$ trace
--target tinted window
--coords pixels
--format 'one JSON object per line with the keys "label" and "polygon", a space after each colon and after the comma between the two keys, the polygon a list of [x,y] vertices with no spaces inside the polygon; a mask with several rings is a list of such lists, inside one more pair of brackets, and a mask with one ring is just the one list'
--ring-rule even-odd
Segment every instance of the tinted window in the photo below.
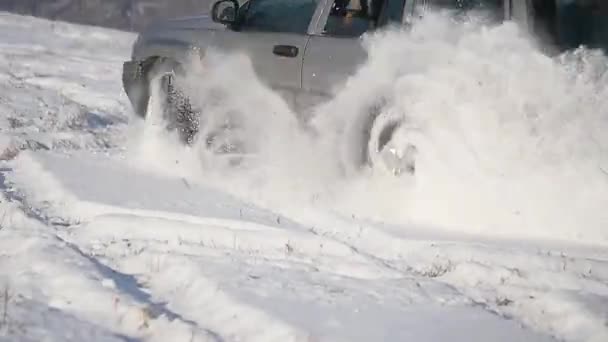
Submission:
{"label": "tinted window", "polygon": [[465,16],[469,13],[473,12],[491,20],[500,20],[504,19],[504,0],[413,0],[416,2],[417,12],[423,11],[427,9],[437,9],[453,11],[457,16]]}
{"label": "tinted window", "polygon": [[594,48],[599,47],[608,48],[608,1],[604,0],[572,1],[558,0],[556,11],[556,25],[557,41],[563,48],[575,48],[581,45],[585,45]]}
{"label": "tinted window", "polygon": [[477,8],[484,8],[489,9],[502,8],[503,4],[503,0],[428,0],[426,1],[418,1],[421,2],[425,2],[431,5],[446,8],[466,10]]}
{"label": "tinted window", "polygon": [[334,36],[356,37],[361,35],[367,31],[374,29],[378,26],[380,17],[385,0],[334,0],[330,12],[326,25],[324,29],[324,34]]}
{"label": "tinted window", "polygon": [[401,23],[403,18],[403,13],[405,2],[407,0],[386,0],[386,7],[383,12],[380,13],[380,20],[384,23]]}
{"label": "tinted window", "polygon": [[307,32],[308,27],[317,5],[317,0],[251,0],[245,10],[242,26],[241,28],[260,31],[299,33],[303,34]]}

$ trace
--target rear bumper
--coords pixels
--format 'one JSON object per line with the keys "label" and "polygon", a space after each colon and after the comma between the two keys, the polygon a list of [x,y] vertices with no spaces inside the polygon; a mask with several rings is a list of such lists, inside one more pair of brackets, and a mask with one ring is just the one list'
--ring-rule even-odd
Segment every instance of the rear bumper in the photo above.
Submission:
{"label": "rear bumper", "polygon": [[124,90],[127,95],[135,113],[139,116],[143,118],[146,114],[149,95],[149,91],[147,71],[143,62],[139,61],[128,61],[123,63],[122,81]]}

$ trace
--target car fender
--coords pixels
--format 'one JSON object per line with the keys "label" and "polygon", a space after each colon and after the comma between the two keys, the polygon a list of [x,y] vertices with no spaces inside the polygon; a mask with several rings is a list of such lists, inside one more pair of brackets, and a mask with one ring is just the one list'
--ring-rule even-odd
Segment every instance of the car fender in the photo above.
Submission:
{"label": "car fender", "polygon": [[145,117],[149,95],[148,87],[150,72],[159,59],[170,60],[185,65],[203,58],[205,51],[211,44],[214,34],[214,30],[174,28],[159,27],[140,34],[133,46],[131,60],[124,63],[122,79],[125,92],[133,105],[135,114],[140,117]]}

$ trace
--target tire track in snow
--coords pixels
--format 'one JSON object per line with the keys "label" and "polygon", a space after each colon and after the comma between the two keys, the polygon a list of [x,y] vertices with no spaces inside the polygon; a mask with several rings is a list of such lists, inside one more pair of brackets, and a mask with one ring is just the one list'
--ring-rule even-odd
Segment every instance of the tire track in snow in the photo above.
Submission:
{"label": "tire track in snow", "polygon": [[[443,236],[439,231],[433,239],[433,232],[412,230],[410,234],[401,230],[398,234],[380,224],[325,216],[314,221],[316,234],[341,242],[362,254],[374,259],[381,265],[411,277],[433,280],[433,286],[447,286],[467,301],[503,318],[516,320],[528,328],[547,334],[561,340],[598,342],[608,339],[608,305],[603,305],[608,297],[608,250],[600,246],[593,247],[581,244],[566,245],[562,242],[550,242],[489,239],[482,236],[455,236],[451,234]],[[568,321],[573,316],[583,317],[575,321]],[[297,221],[298,214],[290,216]]]}
{"label": "tire track in snow", "polygon": [[[23,214],[32,225],[39,226],[37,235],[43,235],[55,242],[49,246],[57,244],[73,252],[69,259],[82,260],[70,262],[78,264],[85,270],[93,269],[96,278],[100,279],[100,286],[117,292],[111,298],[107,298],[107,302],[114,303],[114,307],[120,320],[126,319],[127,324],[133,324],[133,321],[139,321],[139,328],[154,326],[147,339],[151,341],[164,341],[163,335],[167,333],[163,326],[180,335],[191,334],[191,341],[201,341],[219,342],[224,340],[219,334],[198,324],[193,321],[185,319],[169,309],[163,303],[153,301],[150,295],[134,276],[123,273],[105,264],[93,255],[85,252],[80,247],[61,236],[60,228],[48,221],[28,203],[27,199],[6,184],[5,173],[12,170],[8,168],[0,169],[0,186],[3,198],[0,202],[18,204],[19,213],[9,213],[9,216]],[[77,275],[67,275],[75,282],[81,282]],[[129,333],[139,335],[131,328],[125,327]],[[11,209],[4,208],[4,216]],[[87,263],[90,267],[82,267]],[[60,293],[59,288],[54,291]],[[184,325],[179,326],[176,321]],[[76,299],[77,302],[83,299]]]}
{"label": "tire track in snow", "polygon": [[[208,195],[205,189],[190,189],[192,200],[197,201],[199,194],[203,201],[191,203],[184,201],[172,207],[176,211],[168,212],[151,209],[140,209],[103,203],[83,201],[67,189],[62,181],[58,179],[36,159],[39,154],[24,153],[12,163],[14,170],[10,176],[11,182],[33,206],[40,217],[50,223],[66,225],[84,225],[84,229],[77,229],[82,237],[90,240],[111,241],[126,239],[159,242],[171,241],[177,247],[181,241],[194,245],[217,249],[236,249],[262,257],[281,258],[286,254],[301,255],[317,263],[324,258],[328,259],[327,265],[343,264],[350,276],[358,276],[352,270],[359,270],[359,277],[396,277],[401,276],[369,255],[364,255],[348,244],[328,237],[319,235],[301,225],[287,219],[277,223],[274,215],[230,197],[223,198],[224,203],[210,202],[203,198]],[[202,215],[198,217],[188,213],[194,205]],[[135,173],[131,177],[144,178],[150,175]],[[39,179],[35,188],[28,185],[35,179]],[[157,179],[151,178],[150,186],[157,186]],[[125,191],[119,186],[116,191]],[[351,268],[348,264],[358,265]],[[62,162],[68,160],[61,157]]]}
{"label": "tire track in snow", "polygon": [[[166,302],[176,308],[161,310],[160,314],[164,313],[199,326],[207,326],[209,311],[192,308],[182,293],[171,289],[159,293],[148,285],[159,277],[170,282],[169,274],[157,275],[149,272],[142,274],[121,270],[132,260],[127,256],[114,255],[109,247],[117,240],[135,244],[140,240],[148,250],[153,243],[180,239],[190,246],[196,245],[195,256],[201,249],[228,250],[235,248],[242,253],[256,253],[258,258],[268,261],[284,259],[286,253],[292,255],[292,260],[285,263],[282,267],[315,267],[319,271],[343,273],[350,275],[356,270],[365,278],[382,276],[383,272],[375,266],[369,267],[366,258],[359,258],[355,252],[348,247],[303,231],[281,229],[236,221],[200,218],[195,220],[185,217],[185,221],[176,220],[177,215],[155,213],[155,217],[142,216],[146,211],[133,211],[117,208],[118,214],[111,214],[113,208],[91,204],[84,223],[82,214],[76,217],[60,215],[79,212],[78,208],[60,208],[79,201],[66,191],[27,154],[18,157],[15,162],[20,164],[18,172],[22,187],[34,179],[44,179],[46,184],[34,190],[39,194],[53,194],[51,198],[34,196],[29,189],[23,192],[22,202],[27,203],[28,194],[40,206],[26,204],[38,218],[51,226],[53,222],[82,222],[75,226],[57,226],[58,234],[74,248],[90,258],[102,272],[110,273],[118,289],[142,301],[140,289],[133,293],[133,289],[141,286],[155,298],[154,303]],[[221,331],[222,336],[230,333],[247,337],[259,336],[262,341],[272,337],[281,340],[290,337],[296,340],[307,334],[297,328],[283,322],[281,318],[271,316],[226,294],[221,298],[205,297],[205,306],[224,306],[229,309],[222,315],[214,312],[215,328],[225,330],[231,316],[239,316],[243,324],[255,317],[259,324]],[[213,286],[213,281],[202,275],[191,266],[192,273],[184,283],[194,283],[199,288]],[[170,245],[164,252],[166,260],[178,258],[178,243]],[[171,285],[177,288],[185,284],[177,282]],[[128,278],[130,285],[125,284],[124,277]],[[168,219],[163,216],[176,216]]]}
{"label": "tire track in snow", "polygon": [[[70,207],[79,201],[34,160],[26,154],[15,161],[19,166],[16,186],[23,186],[33,179],[45,177],[45,187],[26,191],[37,202],[45,205],[37,209],[63,222],[81,222],[62,230],[62,236],[101,262],[125,274],[130,274],[149,291],[155,302],[164,302],[176,314],[201,326],[210,326],[224,336],[257,336],[263,340],[269,337],[265,333],[242,324],[228,324],[232,329],[226,329],[227,316],[247,317],[256,316],[262,326],[274,326],[281,338],[305,336],[306,332],[284,322],[280,316],[268,315],[265,310],[225,292],[222,298],[203,297],[198,305],[230,307],[211,319],[208,312],[190,305],[188,298],[181,289],[189,283],[196,283],[199,289],[215,287],[217,282],[200,272],[192,262],[191,258],[208,261],[214,257],[227,257],[241,260],[253,257],[279,269],[309,271],[354,278],[358,281],[369,279],[402,279],[417,284],[409,291],[426,302],[451,304],[478,305],[489,312],[497,313],[482,302],[471,297],[463,289],[416,269],[417,265],[394,253],[397,246],[410,251],[414,245],[403,241],[390,241],[388,235],[378,236],[382,231],[373,229],[367,232],[363,240],[346,234],[346,230],[340,234],[322,233],[323,227],[310,231],[297,227],[293,229],[273,227],[235,221],[206,218],[193,219],[185,216],[180,220],[180,214],[154,214],[151,218],[145,215],[153,212],[91,205],[83,217],[81,211]],[[191,274],[182,281],[160,287],[159,282],[172,280],[167,273],[153,271],[150,266],[158,268],[165,262],[175,265],[181,264],[174,259],[188,263]],[[385,244],[382,251],[360,242],[371,236],[370,244]],[[79,217],[70,217],[70,213],[78,213]],[[53,193],[52,197],[39,195]]]}
{"label": "tire track in snow", "polygon": [[[236,225],[229,220],[203,219],[193,220],[189,218],[178,221],[179,215],[156,214],[152,217],[145,217],[147,211],[136,211],[120,208],[91,209],[83,223],[66,230],[68,238],[98,258],[107,258],[112,267],[131,275],[136,272],[124,270],[123,264],[129,264],[130,255],[154,252],[165,258],[175,258],[177,253],[190,257],[202,257],[217,254],[236,252],[256,257],[268,264],[280,265],[286,269],[306,269],[361,279],[414,279],[417,275],[409,268],[401,269],[394,266],[395,261],[388,258],[382,258],[372,253],[363,252],[350,241],[339,241],[336,237],[322,236],[317,233],[304,230],[279,229],[271,227],[251,229],[253,225],[249,222],[243,230],[243,222],[235,221]],[[52,193],[54,197],[35,198],[37,202],[51,204],[42,211],[62,213],[81,212],[78,210],[54,210],[56,205],[70,205],[78,201],[69,194],[62,194],[62,184],[53,184],[52,176],[41,169],[34,160],[22,155],[17,162],[24,163],[19,167],[20,184],[27,184],[28,180],[44,177],[48,187],[44,189],[37,189],[37,193]],[[436,284],[435,280],[428,281],[423,277],[419,277],[415,291],[432,302],[459,303],[472,303],[466,296],[454,292],[451,286]],[[180,292],[172,296],[160,295],[157,301],[181,302]],[[197,318],[184,313],[185,307],[178,310],[185,318],[205,324],[207,317]],[[211,279],[196,273],[191,277],[192,282],[199,278],[207,284]],[[65,222],[75,222],[69,215],[65,217],[50,215]],[[144,283],[148,284],[146,271],[136,277]],[[189,310],[191,314],[198,314],[196,310]],[[119,214],[111,214],[114,210]],[[286,262],[286,254],[290,255]]]}
{"label": "tire track in snow", "polygon": [[[458,303],[477,306],[507,319],[515,319],[529,327],[559,337],[602,336],[604,328],[601,321],[592,319],[603,315],[602,310],[590,309],[583,297],[559,296],[560,291],[569,289],[559,285],[563,281],[579,284],[580,290],[592,295],[605,296],[606,266],[598,260],[593,263],[593,279],[579,279],[579,272],[562,274],[560,257],[539,255],[537,250],[518,247],[516,243],[503,249],[496,243],[476,243],[472,241],[445,241],[393,235],[373,224],[365,224],[362,231],[352,230],[353,224],[335,219],[322,220],[311,230],[286,225],[273,227],[238,220],[191,217],[176,213],[164,213],[91,204],[85,207],[33,158],[26,154],[15,161],[19,166],[19,177],[12,176],[18,186],[25,186],[33,179],[44,178],[46,186],[28,194],[42,205],[37,209],[60,221],[81,223],[62,230],[62,235],[83,250],[124,273],[133,275],[146,287],[157,279],[167,279],[167,274],[155,275],[141,266],[131,271],[130,263],[142,263],[142,255],[153,256],[153,260],[184,260],[191,258],[203,261],[213,257],[254,258],[286,270],[307,270],[363,279],[415,279],[420,285],[415,291],[432,302]],[[176,283],[174,288],[159,292],[149,289],[156,302],[167,302],[175,313],[204,327],[209,318],[200,311],[188,306]],[[582,314],[585,318],[577,326],[566,329],[556,320],[543,321],[555,311],[554,302],[569,306],[568,315]],[[250,304],[226,295],[234,313],[252,310]],[[216,282],[193,267],[189,281],[210,285]],[[589,253],[584,251],[571,262],[581,270],[592,264],[583,258]],[[299,335],[297,328],[282,324],[279,316],[274,318],[279,330]],[[517,268],[532,276],[521,278]],[[552,296],[539,296],[548,289]],[[238,331],[221,331],[222,336]],[[606,257],[600,250],[595,257]]]}
{"label": "tire track in snow", "polygon": [[[104,224],[99,226],[75,228],[73,235],[82,234],[80,245],[88,245],[91,251],[127,273],[136,275],[150,290],[152,294],[186,317],[207,324],[228,338],[237,340],[246,336],[248,340],[272,341],[303,340],[317,336],[314,331],[306,330],[307,324],[291,317],[282,316],[262,300],[271,292],[274,299],[282,291],[299,293],[297,302],[302,302],[304,306],[312,298],[316,301],[333,301],[345,296],[382,298],[388,293],[403,293],[407,298],[397,299],[408,305],[415,303],[462,303],[462,298],[447,287],[435,286],[432,297],[419,289],[434,281],[397,278],[393,277],[355,278],[348,272],[334,272],[317,268],[314,263],[302,263],[287,255],[281,260],[272,257],[250,255],[251,250],[224,248],[217,246],[198,247],[194,253],[180,254],[182,243],[166,245],[166,249],[156,249],[147,242],[130,240],[133,235],[109,244],[100,243],[108,240],[100,237],[113,232],[102,232],[100,227],[112,227],[117,231],[129,231],[123,227]],[[314,294],[315,284],[308,279],[311,273],[319,275],[321,288]],[[163,227],[158,225],[141,224],[156,232]],[[341,277],[342,281],[336,281],[334,286],[327,282],[327,278]],[[389,287],[384,284],[392,279],[397,283]],[[243,279],[257,284],[241,285]],[[178,235],[184,227],[174,226]],[[243,288],[257,289],[252,293]],[[197,242],[185,239],[185,244]],[[92,231],[77,233],[79,229]],[[307,274],[304,279],[297,274]],[[226,268],[235,268],[230,273]]]}
{"label": "tire track in snow", "polygon": [[[0,258],[2,278],[8,279],[10,291],[27,301],[33,299],[48,302],[49,308],[77,316],[93,326],[98,325],[122,340],[133,341],[143,339],[151,341],[164,341],[162,334],[169,330],[178,335],[191,334],[198,330],[206,337],[216,337],[210,331],[201,329],[187,322],[180,325],[178,321],[168,315],[168,311],[161,312],[165,316],[149,317],[150,306],[143,296],[134,289],[129,289],[128,278],[100,265],[99,261],[84,256],[79,249],[62,240],[52,233],[53,229],[27,217],[19,217],[21,211],[15,211],[8,214],[7,226],[2,233],[9,233],[15,231],[11,239],[2,239],[4,258]],[[36,329],[44,329],[48,327],[37,322],[23,323]],[[14,238],[22,236],[19,244],[11,246]],[[207,338],[204,340],[213,341],[221,340],[217,338]],[[5,214],[10,209],[3,205]],[[23,319],[32,319],[26,314]],[[57,333],[53,331],[48,332],[52,335]]]}

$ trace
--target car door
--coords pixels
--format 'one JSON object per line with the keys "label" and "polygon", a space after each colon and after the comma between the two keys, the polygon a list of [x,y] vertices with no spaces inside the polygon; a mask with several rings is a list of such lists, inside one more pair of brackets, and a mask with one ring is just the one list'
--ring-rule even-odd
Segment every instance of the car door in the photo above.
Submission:
{"label": "car door", "polygon": [[318,97],[322,98],[331,95],[335,89],[345,82],[347,78],[355,73],[359,66],[366,61],[367,55],[360,38],[365,33],[385,26],[392,23],[401,23],[404,11],[405,0],[375,0],[360,2],[353,0],[325,0],[323,12],[314,28],[306,50],[302,73],[302,86],[305,94],[297,99],[301,107],[306,107],[309,102],[318,102]]}
{"label": "car door", "polygon": [[318,0],[250,0],[243,5],[239,11],[239,23],[237,28],[223,31],[216,35],[216,45],[235,51],[239,51],[249,55],[254,68],[260,80],[276,90],[284,92],[295,93],[301,89],[301,74],[304,52],[309,38],[307,34],[310,23],[317,8]]}

